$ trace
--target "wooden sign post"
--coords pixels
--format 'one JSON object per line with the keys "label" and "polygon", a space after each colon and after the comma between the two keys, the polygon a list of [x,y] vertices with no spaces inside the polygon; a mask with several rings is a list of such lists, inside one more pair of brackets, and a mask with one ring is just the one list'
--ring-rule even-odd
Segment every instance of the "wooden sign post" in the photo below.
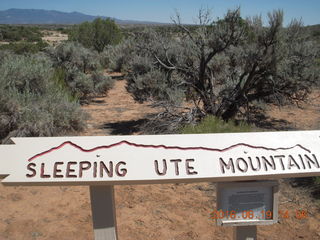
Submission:
{"label": "wooden sign post", "polygon": [[94,234],[96,240],[117,240],[116,219],[114,199],[114,190],[113,186],[90,186],[90,193],[92,213],[93,222]]}
{"label": "wooden sign post", "polygon": [[189,182],[230,182],[260,180],[267,180],[293,177],[320,176],[320,147],[320,131],[298,131],[296,132],[276,132],[220,134],[136,136],[70,137],[36,138],[13,138],[15,145],[0,145],[0,177],[4,178],[1,183],[8,186],[21,185],[89,185],[91,198],[95,239],[116,239],[116,230],[113,194],[113,185],[122,184],[139,184]]}

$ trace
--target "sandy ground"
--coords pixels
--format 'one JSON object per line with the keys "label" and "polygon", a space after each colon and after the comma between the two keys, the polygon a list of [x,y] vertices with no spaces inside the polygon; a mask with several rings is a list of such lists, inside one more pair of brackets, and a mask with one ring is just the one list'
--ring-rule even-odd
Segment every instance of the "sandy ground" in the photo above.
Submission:
{"label": "sandy ground", "polygon": [[48,44],[52,45],[56,45],[63,41],[64,41],[68,40],[68,36],[67,34],[63,34],[57,31],[53,31],[45,30],[41,32],[45,35],[42,38],[42,40],[47,42]]}
{"label": "sandy ground", "polygon": [[[197,240],[220,239],[232,239],[232,227],[217,227],[210,217],[210,212],[214,210],[216,201],[215,184],[211,183],[198,183],[196,184],[174,184],[122,186],[115,186],[116,211],[119,240]],[[5,187],[0,184],[0,240],[5,239],[15,240],[24,239],[93,239],[90,203],[88,187]],[[284,213],[288,211],[288,218],[282,215],[278,224],[270,226],[258,226],[259,239],[320,239],[320,201],[310,197],[311,191],[300,187],[293,188],[285,181],[281,181],[279,210]],[[137,134],[136,127],[147,114],[156,111],[146,104],[138,104],[125,92],[125,81],[117,81],[114,89],[109,92],[108,96],[97,98],[90,104],[82,108],[89,113],[88,128],[80,135]],[[319,128],[320,107],[315,97],[302,110],[294,108],[285,108],[281,110],[274,108],[269,110],[269,127],[306,129]],[[302,219],[296,219],[295,210],[306,210],[307,216]]]}
{"label": "sandy ground", "polygon": [[293,106],[289,106],[284,108],[275,107],[269,108],[268,114],[270,118],[269,117],[269,122],[274,122],[271,126],[280,130],[289,130],[293,129],[308,130],[316,130],[320,129],[320,100],[319,102],[320,96],[320,91],[318,90],[312,93],[309,97],[307,102],[298,107]]}

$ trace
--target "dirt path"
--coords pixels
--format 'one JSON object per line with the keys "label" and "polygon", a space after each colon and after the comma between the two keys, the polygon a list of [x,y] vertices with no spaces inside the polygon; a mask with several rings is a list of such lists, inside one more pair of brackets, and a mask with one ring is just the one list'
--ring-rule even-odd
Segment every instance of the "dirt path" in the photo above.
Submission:
{"label": "dirt path", "polygon": [[125,81],[117,81],[114,88],[110,90],[107,96],[97,98],[90,104],[83,107],[84,110],[89,113],[88,126],[87,130],[81,135],[95,136],[93,135],[130,135],[138,133],[138,126],[143,123],[147,114],[157,112],[154,108],[149,107],[147,103],[145,104],[139,104],[134,101],[134,99],[129,96],[125,88]]}
{"label": "dirt path", "polygon": [[[198,183],[196,184],[163,184],[159,185],[115,186],[117,220],[118,224],[119,240],[186,240],[232,239],[232,227],[216,227],[214,221],[209,219],[210,213],[215,207],[215,185],[211,183]],[[5,239],[15,240],[26,239],[92,239],[93,235],[88,187],[4,187],[0,184],[0,240]],[[114,89],[110,91],[107,97],[98,98],[91,104],[83,107],[90,115],[88,128],[82,135],[137,134],[137,125],[141,124],[146,115],[155,111],[146,104],[138,104],[125,92],[125,81],[117,81]],[[285,181],[281,185],[280,205],[279,209],[283,212],[289,211],[289,218],[280,217],[280,224],[258,227],[259,239],[320,239],[320,203],[309,197],[311,191],[290,187]],[[287,111],[288,116],[293,116],[296,110],[290,113],[290,109],[278,113],[274,110],[270,110],[271,119],[277,120]],[[308,215],[305,219],[295,219],[295,210],[306,210]],[[320,116],[315,114],[317,109],[312,110],[313,118],[317,122]],[[299,112],[295,119],[301,119]],[[300,122],[307,123],[305,119]],[[316,104],[316,101],[309,104]]]}
{"label": "dirt path", "polygon": [[308,99],[305,103],[302,103],[298,106],[292,105],[280,107],[275,105],[267,106],[266,111],[267,115],[261,115],[257,114],[253,122],[263,129],[267,129],[271,131],[278,130],[284,131],[289,130],[313,130],[320,129],[320,90],[314,90],[310,95]]}

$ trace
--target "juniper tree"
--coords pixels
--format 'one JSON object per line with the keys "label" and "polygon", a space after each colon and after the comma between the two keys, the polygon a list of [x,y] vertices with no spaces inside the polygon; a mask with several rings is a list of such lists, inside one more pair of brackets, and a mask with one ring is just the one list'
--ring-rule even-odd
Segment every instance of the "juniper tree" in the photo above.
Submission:
{"label": "juniper tree", "polygon": [[92,48],[99,52],[103,51],[105,47],[119,43],[121,41],[122,35],[120,29],[115,22],[115,21],[109,18],[104,19],[100,18],[96,18],[93,22],[85,22],[79,25],[74,26],[71,30],[69,38],[72,41],[76,41],[88,48]]}

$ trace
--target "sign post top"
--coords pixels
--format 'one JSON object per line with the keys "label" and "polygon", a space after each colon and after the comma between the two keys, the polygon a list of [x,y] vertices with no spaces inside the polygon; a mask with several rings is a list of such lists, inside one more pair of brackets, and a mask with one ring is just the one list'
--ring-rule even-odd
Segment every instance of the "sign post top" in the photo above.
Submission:
{"label": "sign post top", "polygon": [[14,138],[15,145],[0,145],[0,176],[6,177],[1,183],[15,185],[54,185],[67,184],[78,185],[156,183],[210,181],[220,182],[271,179],[305,176],[315,176],[320,175],[320,131],[298,131],[294,132],[231,133],[227,134],[162,135],[130,136],[76,137]]}

